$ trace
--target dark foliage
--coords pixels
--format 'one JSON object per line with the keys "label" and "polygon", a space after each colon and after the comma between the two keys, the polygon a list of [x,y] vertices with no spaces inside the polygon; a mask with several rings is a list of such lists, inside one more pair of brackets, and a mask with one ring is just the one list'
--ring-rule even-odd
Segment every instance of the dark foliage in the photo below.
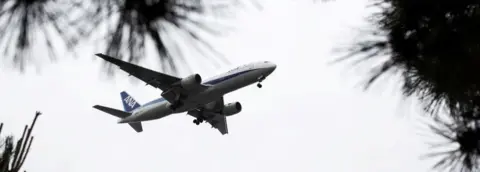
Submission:
{"label": "dark foliage", "polygon": [[[0,0],[0,50],[3,50],[3,54],[4,58],[11,57],[14,63],[18,66],[20,70],[23,70],[29,57],[33,57],[31,50],[37,46],[46,46],[50,58],[56,58],[56,53],[55,49],[60,47],[55,46],[55,38],[60,38],[67,47],[72,49],[76,42],[75,38],[68,34],[69,27],[65,17],[65,10],[69,10],[72,4],[74,7],[77,3],[66,4],[50,0]],[[39,58],[37,54],[35,58]],[[44,40],[40,42],[35,41]]]}
{"label": "dark foliage", "polygon": [[480,27],[480,16],[477,10],[477,5],[466,3],[467,1],[440,1],[384,0],[374,5],[382,8],[381,12],[373,15],[372,19],[380,30],[373,34],[387,39],[368,40],[358,43],[353,52],[358,53],[367,53],[366,59],[383,55],[388,55],[389,59],[381,66],[375,69],[375,73],[368,82],[368,86],[380,76],[391,70],[401,70],[405,82],[403,86],[405,96],[418,95],[425,103],[425,110],[434,113],[443,103],[450,108],[455,110],[465,108],[475,102],[479,92],[477,86],[480,80],[475,74],[479,65],[479,41],[480,34],[476,32]]}
{"label": "dark foliage", "polygon": [[[442,132],[447,132],[454,136],[447,137],[453,142],[460,144],[459,150],[451,152],[451,156],[439,163],[439,167],[453,167],[455,163],[461,163],[466,170],[476,170],[479,166],[478,162],[480,154],[479,150],[477,125],[473,125],[480,119],[480,78],[477,74],[480,69],[480,21],[480,1],[461,1],[443,0],[439,1],[427,0],[377,0],[373,2],[374,7],[380,8],[380,12],[373,14],[370,19],[377,28],[369,37],[355,44],[347,57],[353,57],[357,55],[364,56],[359,61],[366,61],[380,57],[388,57],[380,66],[373,67],[373,74],[367,82],[367,88],[381,76],[391,72],[400,72],[404,82],[402,89],[405,96],[414,96],[420,99],[426,112],[433,115],[433,117],[437,116],[440,109],[445,109],[450,117],[454,124],[450,125],[438,124],[448,130],[436,130],[438,134],[446,137]],[[458,168],[452,170],[459,171]]]}
{"label": "dark foliage", "polygon": [[[203,1],[195,0],[182,1],[176,0],[107,0],[88,2],[83,11],[80,17],[75,19],[74,23],[83,37],[89,36],[91,33],[99,30],[101,26],[107,26],[108,30],[107,38],[108,42],[106,53],[112,56],[125,59],[130,62],[137,62],[145,56],[145,46],[150,40],[158,55],[162,69],[176,72],[176,62],[183,62],[185,65],[185,59],[180,50],[185,50],[180,47],[185,46],[189,47],[188,51],[197,50],[197,54],[209,57],[222,57],[215,49],[208,44],[202,36],[202,32],[208,34],[218,36],[223,30],[221,26],[213,22],[208,22],[204,19],[211,16],[206,14],[207,7]],[[227,7],[211,5],[212,10],[220,10]],[[205,50],[213,54],[206,54]],[[167,43],[172,40],[174,43]]]}
{"label": "dark foliage", "polygon": [[439,143],[432,143],[430,148],[437,149],[448,149],[446,150],[442,150],[428,154],[427,153],[427,158],[438,157],[442,158],[434,166],[434,168],[445,171],[466,172],[471,172],[480,170],[480,164],[479,160],[480,152],[480,126],[478,121],[457,120],[447,119],[442,119],[435,117],[435,123],[429,125],[430,129],[437,135],[447,142]]}
{"label": "dark foliage", "polygon": [[[24,163],[28,155],[34,138],[32,135],[32,131],[37,119],[41,114],[40,112],[36,112],[35,116],[30,127],[30,128],[26,125],[21,138],[17,140],[14,145],[14,140],[13,136],[7,136],[4,140],[2,144],[0,144],[0,148],[4,148],[0,153],[0,172],[19,172]],[[4,123],[0,123],[0,134],[2,130],[3,124]]]}
{"label": "dark foliage", "polygon": [[[163,70],[177,72],[176,65],[181,63],[185,65],[185,60],[181,50],[198,50],[195,53],[208,58],[213,61],[217,58],[226,62],[224,58],[207,43],[205,36],[210,35],[217,36],[226,28],[217,22],[219,17],[227,16],[231,6],[236,5],[235,1],[214,4],[199,0],[89,0],[82,1],[68,0],[59,1],[52,0],[0,0],[0,45],[5,57],[13,57],[13,61],[22,71],[29,58],[38,58],[39,54],[32,49],[42,43],[47,46],[51,57],[55,58],[55,49],[62,49],[61,42],[54,42],[60,37],[70,52],[82,40],[89,38],[92,33],[106,33],[100,36],[101,42],[107,42],[105,53],[135,63],[145,57],[145,45],[150,43],[157,53]],[[100,31],[106,28],[105,32]]]}

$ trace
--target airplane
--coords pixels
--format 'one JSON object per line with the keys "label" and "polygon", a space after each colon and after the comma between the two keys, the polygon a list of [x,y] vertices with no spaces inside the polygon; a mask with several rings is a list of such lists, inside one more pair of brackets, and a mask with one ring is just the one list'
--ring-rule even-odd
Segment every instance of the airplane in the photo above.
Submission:
{"label": "airplane", "polygon": [[129,63],[110,56],[99,53],[95,55],[107,61],[116,65],[121,69],[146,83],[146,84],[162,90],[161,97],[142,105],[132,98],[127,92],[123,91],[120,93],[124,109],[124,111],[99,105],[93,105],[94,108],[119,118],[118,123],[127,123],[138,133],[143,131],[142,122],[159,119],[174,114],[187,112],[187,114],[195,118],[192,122],[198,125],[205,121],[218,130],[223,135],[228,133],[226,117],[234,115],[238,113],[242,110],[242,105],[238,102],[224,104],[224,96],[229,93],[252,84],[257,83],[257,87],[261,88],[264,80],[276,69],[276,64],[266,61],[251,63],[240,66],[230,70],[227,72],[208,79],[202,82],[202,77],[198,74],[192,74],[186,77],[181,78],[158,72]]}

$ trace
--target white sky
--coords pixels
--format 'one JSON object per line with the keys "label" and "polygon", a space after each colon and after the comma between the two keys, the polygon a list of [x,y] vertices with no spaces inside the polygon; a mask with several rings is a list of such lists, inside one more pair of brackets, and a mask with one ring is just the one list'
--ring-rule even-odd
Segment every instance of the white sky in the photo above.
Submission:
{"label": "white sky", "polygon": [[[0,89],[2,114],[0,121],[5,122],[7,132],[20,136],[24,125],[29,124],[36,110],[41,110],[44,114],[39,120],[34,131],[35,139],[31,153],[24,167],[26,171],[60,171],[65,172],[104,171],[127,172],[190,171],[229,172],[242,171],[363,172],[419,172],[430,171],[431,162],[419,160],[419,156],[428,151],[421,137],[415,134],[416,119],[409,117],[420,116],[411,104],[401,102],[396,90],[382,91],[374,90],[364,93],[356,84],[365,77],[364,73],[348,70],[346,65],[333,66],[325,64],[334,58],[330,51],[341,43],[348,43],[355,34],[352,29],[359,26],[366,15],[365,0],[339,0],[325,4],[311,5],[311,1],[271,0],[266,3],[264,12],[242,12],[238,31],[219,41],[217,47],[232,61],[230,65],[217,70],[205,71],[194,70],[206,78],[248,62],[268,60],[277,63],[277,70],[265,80],[263,89],[251,86],[225,96],[227,102],[240,101],[244,108],[242,112],[228,119],[229,134],[223,136],[207,124],[197,126],[192,123],[193,118],[183,114],[173,115],[163,119],[144,123],[144,133],[137,134],[127,125],[116,124],[116,118],[91,108],[96,104],[122,109],[119,92],[126,90],[141,104],[160,96],[161,92],[140,82],[132,82],[122,71],[112,80],[106,80],[100,69],[100,60],[93,61],[95,51],[88,47],[81,51],[78,59],[65,57],[55,64],[44,65],[40,73],[31,70],[22,75],[12,70],[1,69],[0,78]],[[144,66],[155,67],[144,62]]]}

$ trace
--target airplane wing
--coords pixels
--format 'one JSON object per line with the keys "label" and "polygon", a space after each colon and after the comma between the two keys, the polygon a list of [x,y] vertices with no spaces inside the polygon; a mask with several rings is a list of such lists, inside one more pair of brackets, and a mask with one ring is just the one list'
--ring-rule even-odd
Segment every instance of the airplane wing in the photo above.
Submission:
{"label": "airplane wing", "polygon": [[173,84],[178,82],[182,79],[177,77],[161,73],[148,69],[129,63],[123,61],[113,57],[99,53],[95,55],[105,60],[118,66],[124,71],[132,75],[150,85],[163,91],[165,91],[172,87]]}
{"label": "airplane wing", "polygon": [[[216,128],[222,135],[228,134],[228,128],[226,118],[227,117],[221,114],[217,113],[216,113],[212,111],[204,110],[202,114],[203,117],[208,117],[204,120],[207,122],[211,124],[212,128]],[[196,110],[198,109],[187,112],[187,114],[192,116],[196,118],[199,118],[201,113],[200,110]]]}

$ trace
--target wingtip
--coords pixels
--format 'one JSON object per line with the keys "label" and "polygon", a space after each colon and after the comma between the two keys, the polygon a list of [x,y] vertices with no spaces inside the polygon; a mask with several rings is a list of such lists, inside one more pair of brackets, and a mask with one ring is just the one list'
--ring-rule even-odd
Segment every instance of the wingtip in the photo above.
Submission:
{"label": "wingtip", "polygon": [[107,58],[108,56],[104,54],[100,53],[98,53],[94,54],[98,57],[102,58],[103,59]]}
{"label": "wingtip", "polygon": [[100,53],[96,53],[95,55],[103,59],[104,60],[105,60],[112,63],[117,64],[121,62],[121,60],[108,55],[107,55]]}

